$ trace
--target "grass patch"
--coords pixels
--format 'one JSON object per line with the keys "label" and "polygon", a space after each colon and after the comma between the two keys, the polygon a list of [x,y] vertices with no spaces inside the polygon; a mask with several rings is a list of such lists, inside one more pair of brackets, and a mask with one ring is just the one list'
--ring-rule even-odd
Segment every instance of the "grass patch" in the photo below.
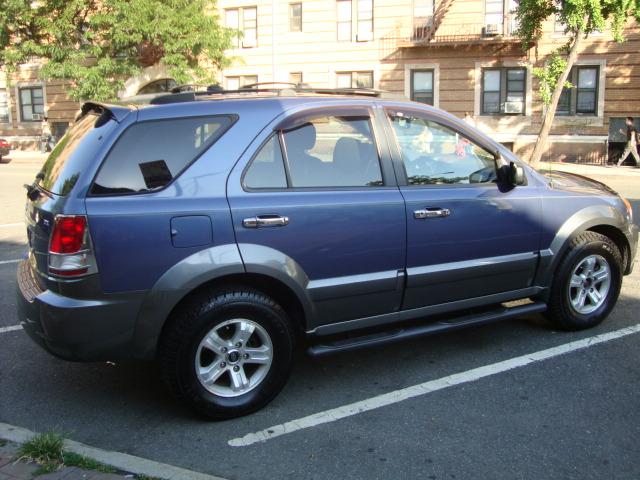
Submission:
{"label": "grass patch", "polygon": [[3,439],[0,439],[0,447],[3,447],[8,444],[8,441]]}
{"label": "grass patch", "polygon": [[18,454],[20,459],[37,463],[41,466],[33,473],[36,475],[51,473],[66,466],[71,467],[76,467],[87,470],[93,470],[105,473],[117,473],[116,469],[84,456],[72,452],[64,451],[64,438],[55,432],[46,432],[37,435],[30,440],[24,443],[19,449]]}
{"label": "grass patch", "polygon": [[19,449],[18,453],[20,458],[43,465],[62,463],[62,458],[64,442],[63,438],[59,435],[53,432],[45,432],[35,436],[30,440],[24,443]]}
{"label": "grass patch", "polygon": [[87,470],[93,470],[105,473],[117,473],[116,469],[92,459],[73,452],[63,452],[63,462],[64,466],[76,467]]}

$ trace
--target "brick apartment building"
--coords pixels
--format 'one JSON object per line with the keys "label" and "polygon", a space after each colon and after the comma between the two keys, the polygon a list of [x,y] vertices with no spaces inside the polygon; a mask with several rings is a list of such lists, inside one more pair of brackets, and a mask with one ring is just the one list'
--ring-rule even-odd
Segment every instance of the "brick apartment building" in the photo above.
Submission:
{"label": "brick apartment building", "polygon": [[[221,20],[229,27],[243,31],[243,36],[228,53],[233,64],[221,74],[220,83],[230,90],[254,82],[303,82],[315,87],[371,87],[390,91],[439,107],[461,117],[469,111],[478,127],[526,158],[531,150],[540,126],[543,109],[532,68],[543,64],[548,54],[566,41],[562,25],[552,21],[545,25],[544,36],[535,48],[524,51],[515,35],[515,0],[400,0],[307,0],[288,2],[280,0],[218,0]],[[625,29],[626,43],[616,44],[607,30],[593,35],[585,42],[570,79],[576,88],[567,90],[561,99],[546,156],[555,159],[586,162],[601,162],[616,155],[625,139],[617,132],[626,116],[640,116],[640,27],[630,19]],[[23,89],[35,82],[26,77],[5,90],[0,82],[0,135],[9,135],[13,140],[31,131],[27,118],[29,106],[40,100],[53,122],[69,122],[78,105],[65,101],[59,84],[41,84],[42,92],[30,101]],[[128,81],[122,95],[165,90],[174,84],[161,66],[155,66]],[[9,100],[9,119],[3,118],[3,97]]]}

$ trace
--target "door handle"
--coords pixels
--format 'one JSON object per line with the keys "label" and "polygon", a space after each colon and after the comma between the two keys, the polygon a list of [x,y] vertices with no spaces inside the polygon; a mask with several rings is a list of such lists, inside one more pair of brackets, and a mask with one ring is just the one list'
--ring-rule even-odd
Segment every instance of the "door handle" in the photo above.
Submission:
{"label": "door handle", "polygon": [[262,215],[246,218],[244,219],[242,223],[245,228],[277,227],[286,226],[289,222],[289,218],[285,216],[281,216],[276,214],[270,214],[268,215]]}
{"label": "door handle", "polygon": [[444,208],[427,208],[414,211],[414,219],[426,219],[435,218],[448,217],[451,213],[450,209]]}

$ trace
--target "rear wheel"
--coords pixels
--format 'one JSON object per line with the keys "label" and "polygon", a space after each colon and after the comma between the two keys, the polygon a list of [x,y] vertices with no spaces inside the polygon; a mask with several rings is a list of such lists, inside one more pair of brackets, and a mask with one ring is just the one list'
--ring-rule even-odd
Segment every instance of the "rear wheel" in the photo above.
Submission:
{"label": "rear wheel", "polygon": [[547,316],[556,327],[567,330],[578,330],[592,327],[602,322],[614,307],[620,291],[622,278],[622,259],[619,249],[612,240],[605,236],[594,232],[584,232],[572,240],[568,251],[557,269],[552,288]]}
{"label": "rear wheel", "polygon": [[274,398],[286,383],[292,365],[293,345],[293,334],[285,311],[271,299],[259,292],[247,289],[235,289],[201,294],[197,295],[178,308],[163,334],[159,354],[164,379],[176,396],[197,412],[214,419],[222,419],[245,415],[261,408]]}

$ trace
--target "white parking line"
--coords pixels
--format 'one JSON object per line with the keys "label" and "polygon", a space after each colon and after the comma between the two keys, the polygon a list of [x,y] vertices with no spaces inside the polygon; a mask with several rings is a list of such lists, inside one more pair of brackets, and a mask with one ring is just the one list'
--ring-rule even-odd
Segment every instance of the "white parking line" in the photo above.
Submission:
{"label": "white parking line", "polygon": [[5,327],[0,327],[0,334],[15,331],[20,330],[23,328],[22,325],[15,325],[11,326]]}
{"label": "white parking line", "polygon": [[4,224],[0,224],[0,228],[15,227],[21,226],[25,226],[24,222],[20,222],[18,223],[12,223]]}
{"label": "white parking line", "polygon": [[[65,440],[65,450],[70,451],[124,471],[147,477],[174,480],[225,480],[220,477],[197,472],[131,455],[123,453],[100,449],[70,440]],[[36,433],[23,428],[0,422],[0,439],[4,439],[18,443],[23,443],[34,437]]]}
{"label": "white parking line", "polygon": [[318,425],[331,422],[410,399],[453,386],[473,381],[554,357],[640,332],[640,323],[632,326],[594,336],[488,365],[409,387],[373,397],[357,402],[297,419],[237,438],[229,440],[228,445],[236,447],[247,446]]}
{"label": "white parking line", "polygon": [[11,264],[20,262],[23,259],[11,259],[13,260],[8,260],[0,261],[0,265]]}

